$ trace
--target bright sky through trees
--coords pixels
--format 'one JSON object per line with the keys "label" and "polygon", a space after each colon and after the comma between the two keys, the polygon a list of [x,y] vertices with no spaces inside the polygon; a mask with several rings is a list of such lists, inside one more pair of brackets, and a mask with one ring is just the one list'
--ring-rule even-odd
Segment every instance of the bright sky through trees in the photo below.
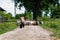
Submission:
{"label": "bright sky through trees", "polygon": [[[11,12],[14,17],[14,2],[13,4],[12,0],[1,0],[0,3],[0,7],[1,7],[7,11],[7,12]],[[15,12],[20,13],[24,13],[25,9],[23,6],[21,9],[22,10],[16,9],[17,11]]]}

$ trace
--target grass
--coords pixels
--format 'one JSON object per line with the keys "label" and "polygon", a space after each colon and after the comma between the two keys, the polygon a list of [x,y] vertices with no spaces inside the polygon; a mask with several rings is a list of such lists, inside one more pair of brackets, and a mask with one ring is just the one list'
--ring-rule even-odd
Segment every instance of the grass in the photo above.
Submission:
{"label": "grass", "polygon": [[44,25],[43,23],[42,27],[53,32],[54,33],[53,36],[58,37],[60,38],[60,19],[56,19],[54,20],[44,21]]}
{"label": "grass", "polygon": [[16,22],[2,22],[4,23],[0,23],[0,34],[2,34],[6,32],[10,31],[16,28],[17,28]]}

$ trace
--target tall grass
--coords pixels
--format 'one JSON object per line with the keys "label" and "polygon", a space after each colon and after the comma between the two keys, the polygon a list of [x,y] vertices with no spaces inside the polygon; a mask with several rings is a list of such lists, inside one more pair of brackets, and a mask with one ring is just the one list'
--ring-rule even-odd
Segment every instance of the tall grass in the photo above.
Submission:
{"label": "tall grass", "polygon": [[43,23],[42,27],[47,29],[48,30],[52,31],[54,33],[53,36],[58,37],[60,38],[60,19],[53,19],[55,20],[44,21],[44,25]]}

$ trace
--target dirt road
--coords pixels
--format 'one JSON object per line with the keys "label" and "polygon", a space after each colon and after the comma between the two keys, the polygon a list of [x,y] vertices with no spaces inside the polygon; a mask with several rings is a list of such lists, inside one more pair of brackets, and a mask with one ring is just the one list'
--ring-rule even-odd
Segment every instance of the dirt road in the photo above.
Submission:
{"label": "dirt road", "polygon": [[20,29],[19,27],[12,31],[5,33],[1,35],[0,36],[0,40],[52,40],[50,36],[49,37],[50,33],[50,32],[47,31],[39,26],[35,26],[32,25],[28,26],[23,27],[25,28]]}

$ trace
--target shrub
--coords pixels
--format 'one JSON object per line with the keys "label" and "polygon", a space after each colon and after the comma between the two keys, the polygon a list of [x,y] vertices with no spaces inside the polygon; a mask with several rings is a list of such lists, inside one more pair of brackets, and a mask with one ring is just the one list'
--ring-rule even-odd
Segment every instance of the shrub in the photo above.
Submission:
{"label": "shrub", "polygon": [[47,16],[46,16],[42,17],[43,22],[44,21],[47,21],[51,19]]}
{"label": "shrub", "polygon": [[47,16],[41,17],[38,16],[37,20],[42,21],[40,20],[45,21],[49,21],[51,19]]}
{"label": "shrub", "polygon": [[57,25],[54,23],[50,23],[50,28],[57,28]]}

